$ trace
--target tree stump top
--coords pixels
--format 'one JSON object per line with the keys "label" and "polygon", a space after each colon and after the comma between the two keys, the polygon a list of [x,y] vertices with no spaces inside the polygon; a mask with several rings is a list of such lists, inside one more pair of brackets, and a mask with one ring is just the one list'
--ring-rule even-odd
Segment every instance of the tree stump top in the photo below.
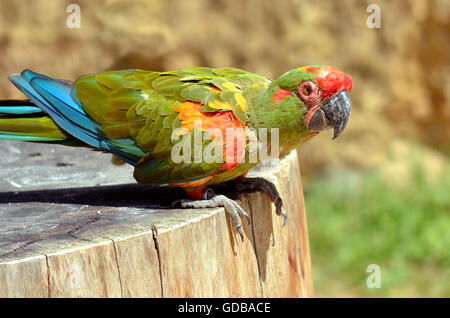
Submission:
{"label": "tree stump top", "polygon": [[185,196],[183,190],[167,186],[141,186],[134,182],[131,166],[116,167],[110,164],[108,155],[86,149],[31,143],[1,141],[2,164],[0,171],[0,297],[305,297],[312,296],[313,290],[306,221],[299,169],[295,152],[282,160],[280,167],[272,171],[261,169],[250,174],[266,177],[276,184],[284,200],[289,219],[287,225],[281,229],[283,219],[274,213],[274,208],[267,196],[261,193],[244,194],[239,202],[252,218],[251,225],[243,224],[245,239],[243,243],[233,230],[228,217],[222,208],[208,209],[171,209],[172,201]]}

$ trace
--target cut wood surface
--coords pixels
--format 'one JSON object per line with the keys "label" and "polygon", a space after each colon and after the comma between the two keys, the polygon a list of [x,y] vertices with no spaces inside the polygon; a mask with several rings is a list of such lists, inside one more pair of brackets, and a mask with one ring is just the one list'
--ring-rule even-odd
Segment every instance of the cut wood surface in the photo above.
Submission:
{"label": "cut wood surface", "polygon": [[242,193],[239,202],[251,217],[251,223],[243,222],[244,243],[232,228],[229,217],[222,208],[208,209],[171,209],[171,202],[184,196],[183,190],[167,186],[142,186],[135,183],[130,166],[117,167],[110,164],[108,155],[84,149],[16,142],[2,141],[0,147],[2,162],[0,169],[0,297],[313,297],[313,286],[303,194],[296,152],[283,159],[278,167],[270,169],[265,167],[253,171],[248,175],[262,177],[274,182],[281,194],[288,216],[287,226],[281,227],[283,219],[275,214],[275,208],[264,193]]}

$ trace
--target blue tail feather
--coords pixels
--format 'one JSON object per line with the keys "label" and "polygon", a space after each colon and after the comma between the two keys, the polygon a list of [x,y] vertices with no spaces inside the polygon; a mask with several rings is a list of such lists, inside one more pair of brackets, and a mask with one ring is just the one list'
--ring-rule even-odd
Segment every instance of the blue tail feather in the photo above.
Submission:
{"label": "blue tail feather", "polygon": [[90,134],[84,129],[80,127],[75,127],[73,122],[69,119],[64,117],[64,116],[52,102],[49,98],[45,98],[45,94],[40,94],[30,83],[38,78],[46,79],[44,78],[50,79],[46,76],[39,77],[40,75],[31,71],[26,70],[20,75],[14,75],[10,77],[10,80],[34,103],[38,106],[46,113],[63,129],[75,137],[92,146],[98,148],[102,148],[100,144],[100,140]]}
{"label": "blue tail feather", "polygon": [[60,114],[64,118],[77,125],[87,133],[95,137],[98,136],[98,132],[95,127],[91,119],[87,117],[87,115],[70,97],[70,91],[71,87],[68,87],[62,83],[53,80],[41,78],[35,78],[30,83],[32,87],[52,105],[53,105]]}
{"label": "blue tail feather", "polygon": [[0,130],[0,139],[13,140],[22,141],[26,141],[45,142],[50,142],[61,141],[61,139],[57,138],[46,137],[38,136],[20,135],[16,135],[9,133],[1,132]]}
{"label": "blue tail feather", "polygon": [[22,115],[25,114],[35,114],[42,113],[42,110],[40,108],[30,104],[29,106],[26,101],[18,101],[20,100],[14,101],[10,101],[6,100],[8,101],[0,101],[0,114]]}
{"label": "blue tail feather", "polygon": [[0,109],[0,113],[7,114],[14,114],[19,115],[23,114],[42,113],[42,111],[40,108],[32,106],[2,106]]}
{"label": "blue tail feather", "polygon": [[[82,105],[74,95],[74,91],[72,86],[72,82],[61,80],[53,79],[47,76],[28,70],[24,70],[19,76],[18,74],[10,76],[10,80],[41,110],[48,115],[64,130],[76,138],[94,147],[111,152],[125,161],[133,165],[137,163],[141,154],[133,153],[129,153],[121,149],[119,140],[118,145],[112,144],[110,140],[105,139],[101,130],[101,127],[88,116],[81,106]],[[27,110],[24,105],[21,109],[16,108],[14,114],[18,114],[18,112]],[[38,112],[35,106],[29,106],[28,110]],[[11,108],[5,107],[5,110],[13,112]]]}

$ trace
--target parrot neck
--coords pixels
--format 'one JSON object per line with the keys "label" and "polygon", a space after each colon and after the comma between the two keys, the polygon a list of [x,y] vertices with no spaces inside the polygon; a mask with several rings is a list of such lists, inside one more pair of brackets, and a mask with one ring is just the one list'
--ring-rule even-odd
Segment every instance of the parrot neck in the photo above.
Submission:
{"label": "parrot neck", "polygon": [[249,111],[248,118],[248,126],[255,129],[266,128],[269,139],[274,131],[272,130],[277,128],[280,151],[280,157],[283,157],[315,135],[310,133],[306,126],[304,117],[307,111],[307,109],[303,102],[289,90],[281,89],[275,81],[266,89],[260,90],[258,97],[254,99],[254,103]]}

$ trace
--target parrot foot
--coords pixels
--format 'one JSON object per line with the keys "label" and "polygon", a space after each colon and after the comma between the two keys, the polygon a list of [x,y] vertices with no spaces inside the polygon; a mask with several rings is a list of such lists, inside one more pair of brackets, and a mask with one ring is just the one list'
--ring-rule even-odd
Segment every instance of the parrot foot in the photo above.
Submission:
{"label": "parrot foot", "polygon": [[227,182],[227,186],[231,186],[232,190],[239,193],[244,192],[261,191],[267,194],[275,205],[277,215],[283,216],[284,219],[282,227],[286,225],[287,221],[287,215],[283,207],[283,202],[281,198],[277,189],[273,183],[263,178],[257,177],[255,178],[239,178],[229,182]]}
{"label": "parrot foot", "polygon": [[241,218],[245,218],[250,225],[250,217],[242,207],[235,201],[223,195],[215,195],[211,189],[207,189],[203,195],[204,199],[202,200],[180,200],[173,203],[181,206],[183,208],[206,208],[223,207],[228,214],[230,215],[232,223],[235,229],[239,234],[243,242],[244,238],[242,227]]}

